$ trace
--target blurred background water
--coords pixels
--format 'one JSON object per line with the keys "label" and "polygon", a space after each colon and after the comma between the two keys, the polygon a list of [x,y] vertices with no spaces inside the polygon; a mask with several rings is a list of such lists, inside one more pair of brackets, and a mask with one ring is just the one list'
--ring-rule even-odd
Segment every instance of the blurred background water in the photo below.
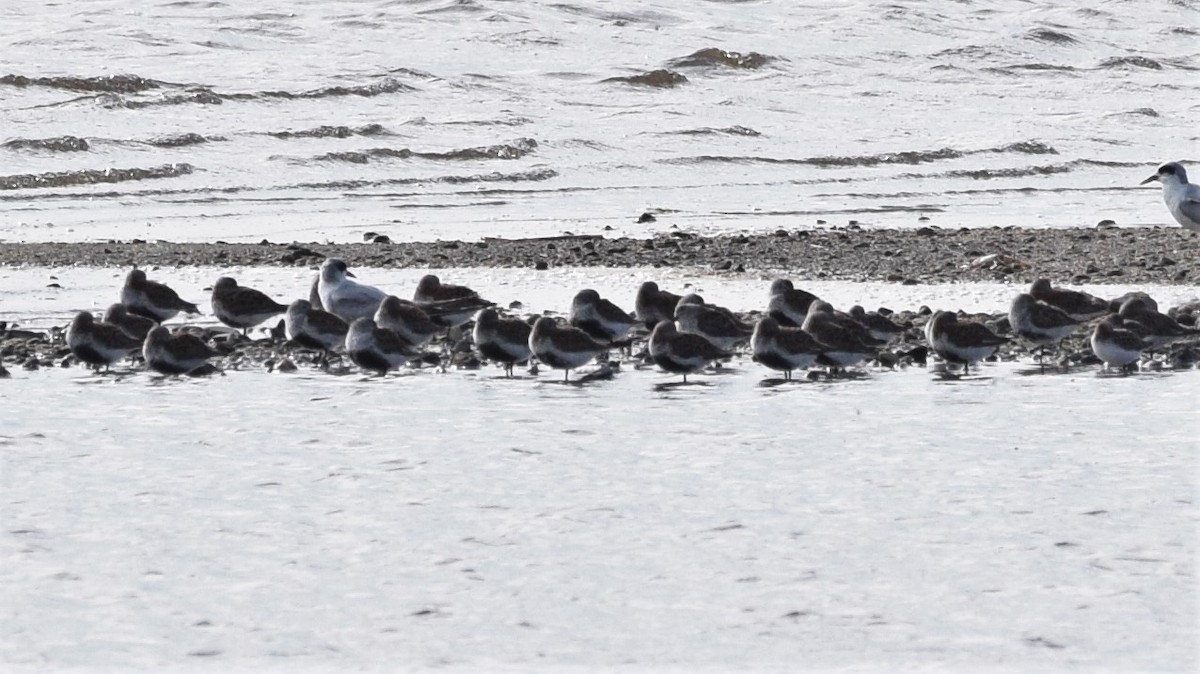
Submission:
{"label": "blurred background water", "polygon": [[[1164,160],[1198,160],[1195,116],[1200,95],[1200,12],[1194,2],[719,2],[518,2],[494,0],[228,2],[95,0],[84,3],[4,3],[0,17],[0,239],[360,240],[363,232],[385,230],[399,239],[465,238],[605,231],[637,235],[676,225],[699,231],[759,230],[847,223],[904,227],[924,216],[942,226],[1089,226],[1106,217],[1126,226],[1170,223],[1156,190],[1136,184]],[[655,224],[634,224],[646,209],[660,216]]]}

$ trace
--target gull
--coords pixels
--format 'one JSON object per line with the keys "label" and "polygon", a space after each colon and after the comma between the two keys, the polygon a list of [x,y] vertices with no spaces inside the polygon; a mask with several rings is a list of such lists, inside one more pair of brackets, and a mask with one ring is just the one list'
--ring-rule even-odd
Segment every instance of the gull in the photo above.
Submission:
{"label": "gull", "polygon": [[327,258],[321,267],[318,288],[318,293],[323,309],[338,316],[348,323],[363,317],[372,318],[387,293],[375,287],[359,283],[351,279],[346,263],[341,259]]}
{"label": "gull", "polygon": [[1200,185],[1189,183],[1185,169],[1179,162],[1170,162],[1160,166],[1155,174],[1143,180],[1140,184],[1145,184],[1155,181],[1162,183],[1164,201],[1170,213],[1183,228],[1200,232]]}

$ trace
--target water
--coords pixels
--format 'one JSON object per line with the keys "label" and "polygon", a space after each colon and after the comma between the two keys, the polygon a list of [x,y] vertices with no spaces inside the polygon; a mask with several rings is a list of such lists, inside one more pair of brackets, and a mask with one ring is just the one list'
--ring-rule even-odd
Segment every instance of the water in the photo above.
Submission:
{"label": "water", "polygon": [[[1105,378],[1094,368],[1041,376],[1027,363],[985,365],[970,379],[943,382],[921,367],[843,381],[763,385],[773,374],[741,356],[724,373],[695,376],[703,385],[663,388],[678,377],[625,367],[613,380],[564,387],[555,373],[506,381],[495,371],[410,371],[384,378],[238,371],[203,379],[92,375],[81,369],[16,370],[0,387],[0,489],[2,493],[0,661],[18,672],[70,667],[294,670],[448,670],[609,669],[794,671],[799,659],[810,669],[957,671],[1086,669],[1186,671],[1195,661],[1196,466],[1195,371]],[[5,270],[6,317],[42,329],[61,324],[77,309],[101,309],[116,298],[121,269],[68,268]],[[527,311],[564,310],[575,288],[587,283],[625,304],[649,270],[444,270],[443,279],[471,284],[499,302],[521,301]],[[836,302],[998,310],[1015,290],[1001,283],[928,286],[828,282],[805,286]],[[283,299],[307,293],[310,270],[187,268],[152,273],[203,305],[204,286],[226,271]],[[690,287],[739,310],[765,303],[765,281],[679,270],[653,270],[666,289]],[[419,270],[359,269],[360,279],[406,295]],[[1188,288],[1148,288],[1168,306],[1186,300]]]}
{"label": "water", "polygon": [[[612,231],[635,236],[677,225],[698,231],[765,230],[857,220],[869,226],[913,226],[921,215],[942,226],[1091,226],[1105,217],[1130,226],[1171,223],[1155,189],[1136,185],[1164,160],[1196,160],[1197,10],[1194,3],[889,3],[556,3],[473,0],[362,3],[303,0],[238,3],[100,1],[78,4],[7,3],[0,11],[0,47],[6,55],[0,86],[0,238],[10,240],[139,238],[181,240],[359,240],[364,231],[385,231],[400,240]],[[664,88],[611,81],[660,70],[684,76],[687,83]],[[633,224],[645,209],[660,214],[654,225]]]}
{"label": "water", "polygon": [[[1094,369],[1031,377],[1029,363],[981,366],[979,377],[944,383],[920,367],[841,382],[762,386],[769,373],[744,357],[700,386],[660,389],[675,376],[627,368],[610,381],[563,387],[554,375],[505,381],[492,370],[365,377],[235,371],[203,380],[92,376],[81,369],[15,370],[0,386],[0,653],[5,671],[170,669],[507,671],[611,669],[796,671],[1194,670],[1197,664],[1195,371],[1105,378]],[[1157,189],[1136,185],[1164,160],[1196,161],[1197,11],[1194,3],[506,2],[496,0],[223,2],[96,0],[85,3],[0,3],[0,240],[358,241],[367,230],[415,240],[605,232],[638,236],[676,226],[703,232],[759,231],[859,221],[870,226],[1086,226],[1108,217],[1127,227],[1169,223]],[[590,285],[628,307],[645,277],[737,309],[762,308],[767,280],[683,270],[442,270],[502,304],[563,311],[574,291]],[[0,319],[43,330],[117,300],[123,269],[0,269]],[[802,285],[839,305],[1003,310],[1017,289],[1006,285],[906,286],[805,281]],[[283,300],[306,295],[311,270],[182,268],[151,272],[203,306],[215,277],[228,273]],[[362,270],[361,279],[407,295],[422,270]],[[1193,298],[1194,288],[1085,287],[1104,296],[1147,289],[1167,307]],[[688,79],[674,88],[604,81],[662,69]],[[648,209],[658,222],[633,224]]]}

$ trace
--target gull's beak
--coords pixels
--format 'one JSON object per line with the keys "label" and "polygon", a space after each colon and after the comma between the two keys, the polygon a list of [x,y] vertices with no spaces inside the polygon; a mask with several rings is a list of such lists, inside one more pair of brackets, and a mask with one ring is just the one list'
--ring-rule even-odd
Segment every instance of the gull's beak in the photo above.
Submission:
{"label": "gull's beak", "polygon": [[346,276],[354,278],[356,278],[356,275],[355,275],[351,272],[347,270],[346,275]]}
{"label": "gull's beak", "polygon": [[1158,173],[1147,178],[1138,184],[1143,185],[1159,180]]}

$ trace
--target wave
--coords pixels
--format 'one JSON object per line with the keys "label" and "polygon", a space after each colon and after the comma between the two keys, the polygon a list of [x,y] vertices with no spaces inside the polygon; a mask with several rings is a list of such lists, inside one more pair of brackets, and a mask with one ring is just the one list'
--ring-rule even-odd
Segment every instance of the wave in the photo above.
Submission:
{"label": "wave", "polygon": [[1073,44],[1078,44],[1079,40],[1067,33],[1046,28],[1037,28],[1026,33],[1025,37],[1032,40],[1062,45]]}
{"label": "wave", "polygon": [[613,77],[602,79],[600,83],[618,83],[659,88],[671,88],[688,83],[688,78],[680,73],[664,69],[659,69],[638,75]]}
{"label": "wave", "polygon": [[9,149],[22,149],[45,150],[57,152],[76,152],[89,150],[89,144],[85,139],[68,135],[54,138],[40,139],[16,139],[5,142],[0,146]]}
{"label": "wave", "polygon": [[141,168],[119,169],[113,168],[101,170],[86,170],[6,176],[0,176],[0,190],[6,190],[61,187],[86,184],[109,183],[175,177],[192,173],[194,169],[190,164],[180,163],[145,169]]}
{"label": "wave", "polygon": [[847,156],[823,156],[804,158],[781,158],[750,156],[705,155],[658,160],[662,163],[675,164],[728,163],[756,163],[834,167],[874,166],[881,165],[913,165],[958,158],[980,154],[1006,154],[1055,155],[1059,152],[1050,145],[1037,141],[1022,141],[998,147],[973,150],[961,150],[950,148],[922,151],[907,151],[869,155]]}
{"label": "wave", "polygon": [[390,133],[380,124],[374,123],[358,127],[337,126],[326,125],[307,130],[291,131],[267,132],[271,136],[282,139],[299,138],[347,138],[355,135],[368,136],[386,135]]}
{"label": "wave", "polygon": [[751,128],[738,125],[722,128],[701,127],[701,128],[664,132],[662,133],[673,135],[694,135],[698,136],[709,135],[730,135],[752,137],[757,137],[762,135],[760,132]]}
{"label": "wave", "polygon": [[467,148],[445,152],[427,152],[415,151],[408,148],[377,148],[366,150],[338,152],[329,153],[315,158],[319,161],[341,161],[364,164],[375,158],[396,158],[403,159],[416,158],[446,161],[469,160],[489,160],[493,159],[508,160],[518,159],[536,150],[538,142],[529,138],[522,138],[507,144]]}
{"label": "wave", "polygon": [[39,86],[79,92],[95,92],[134,93],[163,87],[166,83],[134,75],[117,75],[97,77],[31,77],[9,74],[0,78],[0,84],[20,87]]}
{"label": "wave", "polygon": [[670,60],[667,64],[676,68],[725,67],[743,69],[758,69],[775,59],[772,57],[755,52],[743,53],[726,51],[718,48],[705,48],[686,56]]}
{"label": "wave", "polygon": [[1165,67],[1159,62],[1144,56],[1125,56],[1105,59],[1097,67],[1102,69],[1125,68],[1138,68],[1156,70],[1161,70]]}
{"label": "wave", "polygon": [[220,137],[206,137],[196,133],[190,132],[186,132],[161,136],[145,141],[149,145],[166,148],[173,147],[180,147],[201,144],[216,140],[225,140]]}

